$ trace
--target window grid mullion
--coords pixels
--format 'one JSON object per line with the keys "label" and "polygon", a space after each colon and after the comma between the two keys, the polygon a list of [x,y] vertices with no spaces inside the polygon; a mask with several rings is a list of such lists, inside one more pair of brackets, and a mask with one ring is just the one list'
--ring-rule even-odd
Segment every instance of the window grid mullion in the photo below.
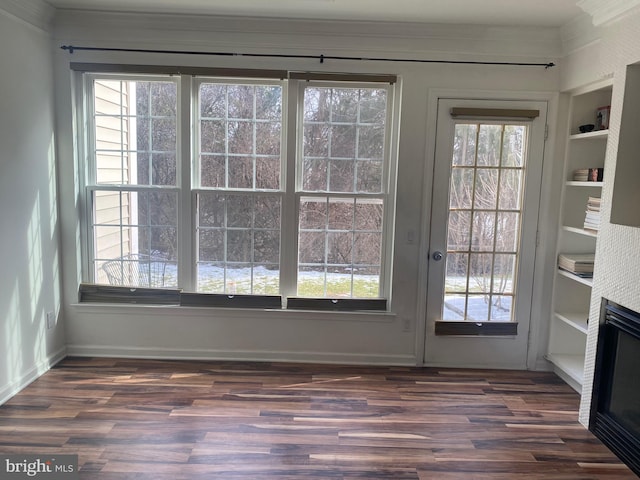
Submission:
{"label": "window grid mullion", "polygon": [[[119,221],[120,219],[119,232],[120,240],[119,249],[120,259],[124,258],[124,247],[123,249],[124,241],[124,221],[122,211],[123,213],[123,192],[118,192],[119,212]],[[118,265],[119,265],[121,272],[122,278],[124,278],[124,265],[121,260]]]}
{"label": "window grid mullion", "polygon": [[255,192],[257,185],[257,97],[257,92],[255,87],[256,86],[252,87],[253,91],[252,110],[252,187]]}
{"label": "window grid mullion", "polygon": [[119,95],[120,99],[119,103],[120,113],[119,117],[120,129],[120,171],[120,183],[125,185],[124,171],[125,173],[125,163],[124,146],[125,142],[124,133],[125,129],[124,120],[125,111],[124,113],[124,105],[125,97],[124,92],[125,86],[125,82],[121,81],[119,83]]}
{"label": "window grid mullion", "polygon": [[251,198],[251,220],[250,243],[251,247],[250,256],[250,293],[254,294],[254,280],[255,258],[255,202],[256,200],[255,193],[257,185],[257,159],[256,155],[257,149],[257,92],[254,85],[252,88],[252,170],[252,188],[254,193]]}
{"label": "window grid mullion", "polygon": [[226,266],[229,262],[229,257],[228,253],[229,245],[229,225],[228,216],[229,194],[222,194],[224,206],[223,217],[224,232],[223,237],[223,281],[222,292],[227,292],[228,276],[228,272]]}
{"label": "window grid mullion", "polygon": [[[355,220],[357,200],[354,197],[353,202],[352,214],[351,239],[351,265],[354,266],[356,265],[354,257],[356,249],[356,227]],[[354,295],[354,268],[351,268],[350,277],[351,284],[350,288],[352,298]]]}
{"label": "window grid mullion", "polygon": [[328,255],[329,243],[328,239],[329,235],[329,211],[330,203],[328,195],[325,200],[326,210],[324,226],[324,235],[323,270],[323,295],[326,296],[328,291],[327,279],[328,273]]}
{"label": "window grid mullion", "polygon": [[331,88],[329,98],[329,117],[327,126],[328,130],[327,135],[328,140],[327,147],[327,173],[326,188],[327,192],[332,192],[331,177],[331,172],[333,168],[333,164],[331,160],[333,157],[333,99],[335,91]]}
{"label": "window grid mullion", "polygon": [[[360,124],[361,102],[361,90],[358,90],[358,101],[356,115],[356,124],[354,125],[355,133],[354,162],[353,187],[353,191],[357,193],[358,164],[359,152]],[[352,293],[353,296],[353,290]]]}
{"label": "window grid mullion", "polygon": [[[229,114],[229,85],[226,85],[224,91],[225,89],[225,101],[224,122],[224,126],[225,130],[224,134],[225,140],[225,171],[224,175],[225,181],[225,188],[230,188],[229,183],[229,174],[230,170],[229,155],[230,155],[229,148],[229,121],[230,123]],[[226,278],[225,280],[225,286],[226,284]],[[225,261],[226,263],[226,256]],[[226,274],[226,268],[225,271]]]}
{"label": "window grid mullion", "polygon": [[[152,167],[154,146],[153,139],[153,128],[152,95],[152,87],[153,86],[149,85],[149,92],[147,102],[148,103],[147,108],[148,134],[149,144],[145,146],[145,150],[147,150],[148,159],[147,160],[148,184],[153,186],[153,169]],[[176,132],[176,139],[178,136],[178,132]],[[179,128],[176,122],[176,129]]]}
{"label": "window grid mullion", "polygon": [[[494,216],[493,237],[491,257],[491,263],[489,293],[488,316],[489,321],[492,317],[493,302],[494,292],[494,283],[496,252],[497,248],[498,226],[498,221],[499,215],[498,210],[500,195],[500,184],[502,169],[498,167],[497,172],[498,174],[496,192],[496,200]],[[500,145],[498,159],[498,165],[501,165],[504,146],[505,124],[501,125]]]}
{"label": "window grid mullion", "polygon": [[468,309],[470,285],[470,273],[472,266],[472,259],[471,246],[473,239],[473,227],[475,208],[475,201],[476,193],[475,189],[477,173],[478,150],[480,131],[480,124],[477,124],[476,132],[476,136],[473,169],[473,176],[471,188],[472,188],[471,204],[469,228],[469,250],[467,272],[466,278],[464,314],[463,318],[466,320],[468,316]]}
{"label": "window grid mullion", "polygon": [[251,233],[250,231],[251,238],[251,249],[250,256],[251,260],[250,271],[250,291],[252,295],[254,292],[254,280],[255,258],[255,232],[256,234],[255,225],[255,206],[256,199],[255,195],[252,195],[251,200]]}

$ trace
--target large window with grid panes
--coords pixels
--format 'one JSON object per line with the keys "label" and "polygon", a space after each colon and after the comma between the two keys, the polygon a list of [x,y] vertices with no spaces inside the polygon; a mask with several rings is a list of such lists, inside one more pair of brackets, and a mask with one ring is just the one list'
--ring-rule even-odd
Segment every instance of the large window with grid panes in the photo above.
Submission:
{"label": "large window with grid panes", "polygon": [[83,76],[86,159],[86,281],[98,285],[181,289],[189,293],[343,299],[388,299],[393,211],[394,161],[393,155],[394,83],[341,77],[339,81],[247,77],[98,73],[84,72]]}

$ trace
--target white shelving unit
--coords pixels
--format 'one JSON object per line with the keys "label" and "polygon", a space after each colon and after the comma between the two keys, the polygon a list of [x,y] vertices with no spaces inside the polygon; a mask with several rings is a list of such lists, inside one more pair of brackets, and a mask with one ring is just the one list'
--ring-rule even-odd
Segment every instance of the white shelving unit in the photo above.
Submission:
{"label": "white shelving unit", "polygon": [[[586,124],[596,124],[596,108],[610,105],[613,79],[608,80],[571,92],[569,109],[569,134],[566,145],[564,163],[564,182],[561,202],[559,235],[556,253],[595,253],[597,234],[583,228],[588,197],[601,197],[603,182],[585,182],[572,180],[575,169],[603,167],[608,136],[608,130],[598,130],[586,133],[579,133],[578,126]],[[592,279],[580,277],[556,268],[554,283],[553,314],[551,320],[549,344],[547,358],[554,366],[556,373],[580,393],[582,387],[586,339],[592,283]]]}
{"label": "white shelving unit", "polygon": [[567,323],[567,324],[586,335],[587,334],[588,320],[582,312],[568,312],[564,313],[555,313],[556,318],[563,322]]}
{"label": "white shelving unit", "polygon": [[586,236],[589,237],[597,238],[597,233],[581,228],[565,226],[561,227],[567,232],[573,233]]}
{"label": "white shelving unit", "polygon": [[558,274],[581,284],[585,285],[589,287],[592,287],[592,279],[578,276],[566,271],[562,270],[558,270]]}

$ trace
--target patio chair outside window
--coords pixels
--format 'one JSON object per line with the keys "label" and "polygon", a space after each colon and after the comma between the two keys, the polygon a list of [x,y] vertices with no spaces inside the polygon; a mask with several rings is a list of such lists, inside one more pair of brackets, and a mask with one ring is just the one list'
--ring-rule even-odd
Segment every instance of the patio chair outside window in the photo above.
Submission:
{"label": "patio chair outside window", "polygon": [[110,285],[147,287],[165,287],[167,261],[162,257],[143,254],[128,254],[128,255],[112,260],[105,262],[102,267],[107,276]]}

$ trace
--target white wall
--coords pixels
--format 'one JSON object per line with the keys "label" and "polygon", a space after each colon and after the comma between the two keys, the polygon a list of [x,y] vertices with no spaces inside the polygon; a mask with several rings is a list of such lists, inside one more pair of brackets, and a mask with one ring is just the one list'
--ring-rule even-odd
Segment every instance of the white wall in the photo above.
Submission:
{"label": "white wall", "polygon": [[[420,280],[425,273],[420,264],[420,252],[428,247],[422,238],[409,245],[408,231],[428,233],[428,225],[422,225],[430,208],[432,159],[427,155],[428,95],[430,89],[484,90],[501,94],[512,92],[513,98],[527,98],[527,92],[557,92],[560,86],[558,68],[455,65],[341,61],[242,58],[76,51],[73,55],[56,48],[65,44],[127,48],[272,53],[292,53],[376,57],[518,61],[540,62],[557,61],[560,51],[559,33],[553,29],[506,28],[352,24],[341,22],[319,22],[139,15],[95,14],[61,10],[55,20],[55,60],[60,146],[61,202],[64,273],[64,299],[69,353],[80,354],[250,359],[402,364],[420,364],[424,329],[423,312],[425,292]],[[402,79],[401,126],[392,309],[388,314],[355,314],[237,311],[135,306],[109,307],[76,304],[78,284],[81,274],[79,230],[77,220],[81,202],[74,180],[78,173],[78,159],[74,157],[69,61],[245,67],[383,73],[399,74]],[[548,316],[541,309],[535,313],[532,351],[536,360],[541,360],[546,338],[544,333]],[[552,185],[546,185],[544,199],[554,198]],[[545,296],[543,288],[536,293],[544,303]],[[543,220],[554,208],[546,205]],[[547,218],[544,225],[556,225]]]}
{"label": "white wall", "polygon": [[46,312],[52,312],[59,318],[61,306],[59,232],[56,182],[53,85],[51,45],[49,34],[0,8],[0,63],[2,70],[0,77],[0,191],[0,355],[0,404],[64,355],[65,337],[61,320],[54,329],[46,330]]}
{"label": "white wall", "polygon": [[[578,49],[567,57],[562,83],[563,90],[587,84],[612,74],[614,79],[610,126],[605,163],[605,182],[602,195],[602,225],[598,238],[587,342],[587,350],[580,419],[586,425],[588,421],[594,369],[601,299],[605,298],[640,312],[640,229],[609,223],[615,175],[625,82],[626,65],[640,62],[640,11],[613,23],[596,28],[584,34],[598,39],[586,48]],[[637,209],[639,205],[628,205],[633,209]]]}

